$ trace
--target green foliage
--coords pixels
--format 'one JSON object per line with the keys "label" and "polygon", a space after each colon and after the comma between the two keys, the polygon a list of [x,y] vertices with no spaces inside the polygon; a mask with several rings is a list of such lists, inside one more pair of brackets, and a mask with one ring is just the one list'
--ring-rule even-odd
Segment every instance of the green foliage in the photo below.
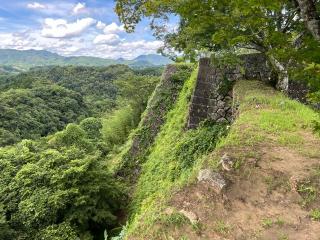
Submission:
{"label": "green foliage", "polygon": [[144,230],[151,224],[159,221],[159,215],[164,203],[174,188],[186,183],[190,178],[194,170],[201,162],[199,160],[204,154],[213,149],[219,137],[224,131],[224,127],[212,125],[208,123],[203,125],[198,130],[186,130],[185,128],[188,114],[189,100],[195,85],[197,71],[194,71],[190,78],[186,81],[177,99],[172,108],[166,115],[166,122],[162,127],[149,151],[149,155],[146,155],[145,161],[142,165],[141,173],[133,197],[133,201],[131,205],[131,220],[128,230],[129,237],[131,232],[147,234]]}
{"label": "green foliage", "polygon": [[[4,146],[12,144],[24,139],[34,139],[51,134],[64,128],[68,123],[77,122],[88,116],[101,116],[112,111],[117,105],[119,109],[125,104],[130,104],[132,109],[130,112],[133,123],[127,127],[131,129],[137,125],[139,121],[141,113],[145,107],[148,97],[154,89],[155,85],[159,78],[155,74],[156,69],[150,69],[145,72],[135,72],[126,66],[122,65],[117,65],[104,68],[92,67],[58,67],[38,68],[22,74],[11,76],[0,82],[0,121],[0,146]],[[87,132],[93,139],[96,132],[91,128],[91,133]],[[91,121],[90,126],[97,129],[99,123],[94,127]],[[151,76],[147,76],[143,74],[154,74]]]}
{"label": "green foliage", "polygon": [[39,137],[44,136],[62,129],[68,123],[76,121],[79,118],[87,115],[87,108],[81,96],[76,92],[57,86],[44,86],[31,89],[13,89],[6,91],[0,93],[0,141],[2,146],[14,143],[24,138],[28,138],[33,139]]}
{"label": "green foliage", "polygon": [[181,167],[187,169],[194,165],[197,159],[199,159],[202,155],[206,154],[214,149],[216,145],[218,139],[223,136],[222,133],[225,133],[226,130],[224,125],[218,125],[207,122],[209,123],[205,123],[196,130],[189,130],[177,143],[175,147],[177,152],[174,152],[176,161],[181,162]]}
{"label": "green foliage", "polygon": [[320,137],[320,122],[316,121],[314,121],[313,124],[313,129],[314,133],[318,134]]}
{"label": "green foliage", "polygon": [[90,139],[97,139],[101,138],[101,134],[100,130],[102,129],[102,125],[101,120],[93,117],[89,117],[91,118],[87,118],[80,122],[80,127],[86,132],[86,136]]}
{"label": "green foliage", "polygon": [[[295,70],[297,71],[292,71],[292,78],[296,80],[304,83],[308,85],[311,91],[312,92],[317,92],[317,90],[320,90],[320,64],[309,64],[303,68],[299,68]],[[319,93],[313,93],[310,96],[310,101],[314,100],[315,102],[319,102],[320,100],[320,95],[318,96]]]}
{"label": "green foliage", "polygon": [[270,218],[264,218],[261,222],[263,227],[266,228],[270,228],[275,224],[279,226],[283,226],[284,225],[284,221],[278,218],[279,219],[274,220]]}
{"label": "green foliage", "polygon": [[111,149],[115,146],[118,146],[125,142],[130,132],[137,124],[139,118],[136,114],[135,110],[130,106],[123,106],[123,107],[117,110],[115,110],[113,114],[107,118],[103,119],[103,130],[102,128],[103,137],[106,143]]}
{"label": "green foliage", "polygon": [[43,230],[42,230],[37,234],[35,239],[40,240],[73,240],[78,238],[77,234],[71,226],[70,223],[64,222],[63,223],[56,225],[58,224],[51,225]]}
{"label": "green foliage", "polygon": [[117,93],[117,88],[114,83],[115,79],[120,78],[124,73],[133,71],[129,67],[122,65],[117,65],[103,68],[101,67],[63,67],[59,66],[42,68],[36,68],[30,71],[8,78],[3,84],[2,88],[5,89],[14,88],[33,89],[39,86],[58,85],[78,93],[82,96],[86,105],[90,106],[90,113],[93,115],[98,115],[105,112],[115,105],[115,101]]}
{"label": "green foliage", "polygon": [[232,89],[232,88],[234,84],[234,82],[229,80],[230,79],[225,78],[221,83],[218,90],[218,93],[222,95],[227,95],[228,92],[233,90]]}
{"label": "green foliage", "polygon": [[301,183],[298,187],[298,191],[300,195],[301,195],[303,199],[302,204],[303,206],[307,206],[311,203],[317,199],[318,192],[316,187],[312,185],[312,183],[308,181],[307,182]]}
{"label": "green foliage", "polygon": [[51,141],[50,143],[52,143],[57,146],[64,146],[68,147],[75,146],[81,148],[87,148],[89,143],[85,137],[86,135],[86,131],[79,126],[75,124],[69,124],[64,131],[56,133],[54,137]]}
{"label": "green foliage", "polygon": [[166,115],[174,105],[178,94],[180,92],[185,80],[189,78],[193,67],[192,65],[180,64],[175,65],[176,71],[169,79],[164,79],[159,83],[149,101],[140,123],[137,129],[135,129],[123,151],[121,153],[121,169],[117,170],[123,174],[128,175],[132,174],[133,168],[138,166],[136,164],[138,161],[141,165],[144,162],[150,147],[151,147],[162,125],[165,121]]}
{"label": "green foliage", "polygon": [[189,219],[182,214],[178,212],[175,212],[169,215],[166,215],[162,221],[165,224],[169,226],[177,226],[179,227],[184,225],[190,223]]}
{"label": "green foliage", "polygon": [[[152,28],[156,36],[165,42],[162,52],[175,57],[177,52],[181,52],[193,62],[202,53],[212,53],[220,57],[226,53],[238,54],[244,52],[260,52],[268,58],[274,69],[278,74],[284,74],[279,64],[293,75],[299,74],[310,64],[320,64],[319,56],[320,46],[319,41],[312,37],[307,28],[308,24],[300,20],[305,20],[301,13],[305,12],[296,6],[296,1],[273,0],[257,1],[238,0],[230,1],[223,0],[215,1],[199,1],[189,0],[181,1],[159,0],[155,1],[149,0],[117,0],[116,11],[128,32],[134,31],[136,25],[145,17],[152,18]],[[169,19],[173,14],[179,17],[178,27],[173,31],[164,31],[171,28]],[[311,71],[306,70],[305,74],[310,75]],[[314,74],[311,78],[315,79]]]}
{"label": "green foliage", "polygon": [[[125,226],[123,226],[121,230],[121,231],[118,236],[112,237],[111,240],[125,240],[125,238],[127,230],[127,225]],[[105,240],[107,240],[106,238]]]}
{"label": "green foliage", "polygon": [[10,227],[7,221],[6,222],[5,212],[1,203],[0,208],[0,239],[13,239],[14,233],[14,232]]}
{"label": "green foliage", "polygon": [[310,214],[311,219],[315,221],[320,221],[320,209],[313,209]]}
{"label": "green foliage", "polygon": [[130,72],[128,72],[117,79],[116,84],[119,90],[118,97],[119,106],[124,105],[129,105],[134,109],[134,114],[133,118],[136,117],[135,122],[139,121],[141,113],[145,110],[149,96],[150,96],[159,80],[159,77],[153,76],[143,76],[139,74],[137,76]]}
{"label": "green foliage", "polygon": [[215,225],[215,231],[216,231],[221,234],[224,235],[228,234],[230,232],[231,228],[231,226],[230,226],[224,222],[222,221],[217,221]]}
{"label": "green foliage", "polygon": [[[126,139],[130,131],[138,124],[142,110],[146,106],[147,99],[159,78],[153,68],[145,72],[153,76],[146,76],[143,71],[135,73],[126,66],[119,65],[106,68],[68,67],[57,67],[41,68],[5,79],[0,84],[0,110],[0,144],[5,145],[12,144],[24,138],[37,139],[39,140],[25,140],[13,146],[0,149],[0,195],[1,237],[9,239],[60,239],[73,240],[77,238],[85,240],[100,238],[104,231],[118,226],[117,215],[126,202],[123,185],[113,177],[105,160],[106,156],[114,146],[122,144]],[[89,115],[101,115],[102,113],[107,116],[102,120],[94,117],[84,118]],[[108,114],[115,105],[119,108],[112,115]],[[55,132],[66,127],[63,131]],[[79,125],[71,122],[80,122]]]}
{"label": "green foliage", "polygon": [[[82,124],[86,129],[74,124],[69,124],[65,130],[40,141],[24,141],[12,147],[0,149],[0,173],[2,177],[0,181],[0,206],[3,206],[2,215],[0,226],[7,229],[8,235],[12,229],[18,238],[37,239],[74,239],[78,237],[82,239],[90,239],[100,233],[106,228],[111,228],[117,225],[116,213],[120,210],[125,202],[123,186],[114,179],[100,153],[93,143],[97,144],[101,139],[91,139],[85,130],[93,130],[98,131],[95,120],[90,118]],[[89,123],[93,123],[93,129]]]}

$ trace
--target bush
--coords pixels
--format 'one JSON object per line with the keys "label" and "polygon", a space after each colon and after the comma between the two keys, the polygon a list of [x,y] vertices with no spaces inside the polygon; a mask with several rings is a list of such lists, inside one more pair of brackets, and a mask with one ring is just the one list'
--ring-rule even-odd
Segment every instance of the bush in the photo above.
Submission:
{"label": "bush", "polygon": [[102,135],[101,134],[100,130],[102,129],[102,125],[101,120],[93,117],[89,117],[91,118],[87,118],[80,122],[80,126],[84,131],[85,129],[86,134],[89,139],[94,139],[101,138]]}
{"label": "bush", "polygon": [[114,146],[122,145],[121,144],[125,142],[130,132],[138,123],[140,118],[136,116],[137,114],[134,109],[130,106],[129,105],[121,108],[115,111],[110,117],[103,120],[103,126],[102,130],[103,138],[111,150]]}

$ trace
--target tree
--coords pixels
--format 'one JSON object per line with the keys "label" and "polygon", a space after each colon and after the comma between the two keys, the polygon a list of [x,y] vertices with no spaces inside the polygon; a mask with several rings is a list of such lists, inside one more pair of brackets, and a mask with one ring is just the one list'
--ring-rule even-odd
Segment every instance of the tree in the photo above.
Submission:
{"label": "tree", "polygon": [[319,1],[317,0],[295,0],[296,7],[297,6],[300,10],[301,16],[306,25],[308,29],[317,40],[320,41],[320,18],[319,13],[316,6]]}
{"label": "tree", "polygon": [[[320,58],[311,53],[320,50],[319,44],[304,31],[305,27],[300,18],[299,10],[292,1],[282,0],[267,0],[263,1],[249,0],[237,0],[233,1],[221,0],[204,0],[200,1],[186,0],[182,1],[164,0],[151,1],[133,0],[117,0],[116,11],[128,32],[133,31],[136,24],[144,17],[148,17],[152,19],[151,25],[154,30],[156,36],[164,40],[165,45],[162,51],[168,53],[180,51],[193,60],[201,52],[208,51],[220,54],[226,52],[236,53],[243,48],[265,54],[280,77],[280,85],[286,91],[290,69],[306,65],[311,62],[319,63]],[[173,15],[179,15],[178,28],[174,31],[166,31],[165,22]],[[303,60],[299,55],[308,57]]]}

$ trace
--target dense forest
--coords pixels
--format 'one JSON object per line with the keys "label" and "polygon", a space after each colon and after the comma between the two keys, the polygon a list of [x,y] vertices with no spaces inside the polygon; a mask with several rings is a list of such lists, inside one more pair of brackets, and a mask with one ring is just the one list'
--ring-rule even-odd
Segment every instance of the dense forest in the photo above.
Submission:
{"label": "dense forest", "polygon": [[146,106],[148,98],[159,80],[161,69],[152,68],[135,71],[124,65],[115,65],[108,67],[54,67],[38,68],[16,75],[7,75],[1,79],[0,87],[1,109],[0,119],[1,133],[1,146],[8,146],[0,149],[1,192],[0,207],[1,220],[0,225],[0,239],[74,239],[79,236],[83,239],[89,239],[103,235],[103,230],[118,227],[117,216],[123,209],[125,202],[124,185],[114,178],[107,167],[106,156],[124,142],[133,128],[139,123],[141,114]]}
{"label": "dense forest", "polygon": [[[157,68],[150,69],[136,70],[135,71],[124,65],[116,65],[107,67],[56,67],[36,68],[30,71],[16,75],[7,75],[0,80],[0,97],[1,101],[0,106],[1,111],[0,124],[0,146],[11,144],[23,139],[35,139],[38,137],[46,136],[64,128],[68,123],[77,122],[87,117],[91,116],[100,117],[108,113],[121,104],[127,104],[133,101],[132,91],[138,91],[139,87],[143,85],[148,95],[153,88],[160,73]],[[146,103],[146,97],[142,100],[138,115],[140,114]]]}

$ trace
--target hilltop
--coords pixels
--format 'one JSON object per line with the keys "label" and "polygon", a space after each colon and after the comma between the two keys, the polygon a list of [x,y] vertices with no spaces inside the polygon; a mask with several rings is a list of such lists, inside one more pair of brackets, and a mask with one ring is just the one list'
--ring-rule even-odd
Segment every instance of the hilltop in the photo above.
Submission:
{"label": "hilltop", "polygon": [[[319,117],[319,113],[307,106],[286,96],[265,82],[249,79],[240,78],[232,88],[232,101],[231,105],[234,119],[233,123],[210,121],[210,117],[205,112],[193,111],[193,107],[205,106],[205,95],[213,96],[209,87],[215,80],[210,76],[204,79],[211,79],[206,87],[200,81],[206,75],[216,71],[204,72],[204,68],[194,69],[190,76],[191,65],[172,65],[167,67],[160,83],[151,98],[139,126],[131,135],[122,152],[113,158],[112,164],[118,174],[130,185],[129,221],[120,234],[125,239],[284,239],[304,239],[317,240],[317,234],[320,230],[319,216],[320,168],[320,135],[313,131],[314,123]],[[203,121],[191,129],[186,126],[197,116],[206,116],[207,120]],[[224,89],[218,86],[211,91],[218,92]],[[216,104],[221,105],[222,98],[218,96]],[[209,110],[218,106],[212,104]],[[226,98],[230,99],[229,92]]]}
{"label": "hilltop", "polygon": [[[154,193],[141,200],[133,222],[129,226],[128,239],[240,239],[300,239],[317,240],[320,229],[319,217],[320,165],[319,135],[314,134],[311,127],[314,120],[318,118],[317,113],[300,103],[289,99],[282,94],[260,82],[247,80],[238,82],[234,88],[235,95],[240,106],[238,116],[225,137],[218,140],[216,148],[196,158],[191,169],[182,169],[175,181],[171,182],[169,178],[158,179],[160,174],[153,174],[157,172],[166,173],[179,158],[174,157],[165,164],[157,164],[153,150],[142,170],[143,174],[138,186],[139,195],[153,180],[158,185],[165,185],[167,190],[154,189]],[[215,187],[209,182],[199,180],[201,169],[219,173],[226,183],[226,187],[221,193],[217,193]],[[220,162],[221,158],[226,155],[234,162],[230,170],[224,169]],[[166,151],[160,155],[166,156]],[[214,141],[206,144],[215,144]],[[160,140],[155,144],[160,144]],[[149,167],[154,164],[153,168]]]}

